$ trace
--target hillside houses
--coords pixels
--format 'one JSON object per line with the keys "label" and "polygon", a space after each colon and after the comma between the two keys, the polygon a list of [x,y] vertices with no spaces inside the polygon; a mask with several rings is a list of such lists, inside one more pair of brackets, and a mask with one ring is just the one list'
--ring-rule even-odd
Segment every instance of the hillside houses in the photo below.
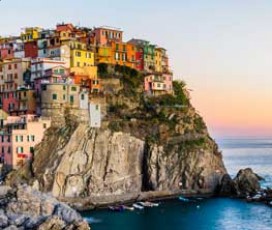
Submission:
{"label": "hillside houses", "polygon": [[105,26],[92,28],[77,27],[69,23],[60,23],[53,29],[45,29],[38,27],[25,27],[18,36],[6,37],[0,37],[0,157],[0,161],[12,168],[16,168],[30,158],[35,146],[42,140],[44,133],[53,123],[55,115],[62,115],[65,108],[70,110],[79,117],[90,119],[89,123],[91,127],[99,128],[101,124],[101,105],[97,101],[92,101],[92,95],[99,95],[103,90],[103,82],[98,74],[98,66],[102,64],[125,66],[143,73],[144,77],[143,88],[147,95],[154,96],[172,92],[172,74],[169,68],[169,62],[166,49],[156,45],[149,41],[138,39],[131,39],[125,43],[123,39],[124,32],[120,29]]}

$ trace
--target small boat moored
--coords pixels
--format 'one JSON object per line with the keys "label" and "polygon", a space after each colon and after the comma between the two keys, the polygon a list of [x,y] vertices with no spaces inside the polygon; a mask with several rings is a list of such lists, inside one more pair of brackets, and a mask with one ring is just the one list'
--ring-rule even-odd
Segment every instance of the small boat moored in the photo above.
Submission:
{"label": "small boat moored", "polygon": [[188,202],[191,201],[187,198],[180,196],[179,195],[179,200],[184,202]]}
{"label": "small boat moored", "polygon": [[138,204],[133,204],[132,206],[136,209],[143,210],[144,208],[144,207]]}
{"label": "small boat moored", "polygon": [[124,210],[133,211],[136,209],[134,207],[124,206],[126,205],[123,206]]}
{"label": "small boat moored", "polygon": [[111,206],[107,207],[110,208],[108,209],[115,212],[119,212],[124,211],[124,207],[121,205],[119,206]]}

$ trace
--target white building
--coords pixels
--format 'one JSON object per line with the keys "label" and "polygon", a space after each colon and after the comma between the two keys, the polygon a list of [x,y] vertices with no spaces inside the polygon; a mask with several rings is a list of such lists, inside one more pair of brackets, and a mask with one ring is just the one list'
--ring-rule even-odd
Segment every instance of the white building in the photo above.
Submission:
{"label": "white building", "polygon": [[95,128],[100,128],[101,126],[101,108],[99,104],[94,104],[90,103],[89,107],[90,121],[90,127]]}
{"label": "white building", "polygon": [[34,79],[41,77],[45,75],[46,70],[51,69],[58,66],[64,65],[65,63],[61,61],[57,60],[50,59],[46,58],[36,58],[38,59],[33,59],[31,62],[31,81],[34,81]]}

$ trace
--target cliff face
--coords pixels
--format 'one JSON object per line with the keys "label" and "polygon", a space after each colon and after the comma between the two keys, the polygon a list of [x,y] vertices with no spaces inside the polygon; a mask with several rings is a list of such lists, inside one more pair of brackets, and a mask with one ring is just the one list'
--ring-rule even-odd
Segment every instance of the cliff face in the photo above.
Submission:
{"label": "cliff face", "polygon": [[[141,92],[131,94],[123,81],[122,86],[125,91],[120,90],[106,97],[106,106],[107,110],[101,129],[90,128],[87,123],[77,122],[73,116],[66,115],[65,125],[61,127],[53,127],[48,130],[42,143],[36,147],[34,161],[22,169],[10,175],[8,181],[12,183],[24,180],[45,192],[53,192],[54,196],[77,202],[82,201],[99,204],[125,200],[134,199],[148,192],[156,196],[176,194],[213,193],[226,171],[216,144],[209,136],[205,125],[202,119],[190,104],[181,84],[176,84],[176,96],[162,96],[157,98],[143,98]],[[183,97],[182,105],[176,104],[182,98],[177,95],[182,93]]]}

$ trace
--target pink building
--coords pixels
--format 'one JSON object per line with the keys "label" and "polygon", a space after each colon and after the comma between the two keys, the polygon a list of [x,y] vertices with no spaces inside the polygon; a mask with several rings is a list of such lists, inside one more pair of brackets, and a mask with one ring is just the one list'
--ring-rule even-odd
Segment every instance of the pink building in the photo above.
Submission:
{"label": "pink building", "polygon": [[97,45],[104,46],[109,45],[109,43],[113,41],[116,42],[122,42],[123,40],[123,31],[120,30],[120,29],[109,27],[104,27],[106,26],[102,27],[94,28],[92,35],[94,38],[94,40]]}
{"label": "pink building", "polygon": [[172,80],[173,82],[172,75],[170,74],[165,74],[161,75],[149,75],[145,77],[144,88],[145,92],[150,95],[155,95],[170,94],[173,92],[172,85]]}
{"label": "pink building", "polygon": [[0,139],[1,153],[4,158],[4,164],[12,168],[16,169],[20,166],[24,164],[31,156],[34,151],[35,146],[42,141],[44,134],[45,130],[51,126],[51,120],[47,118],[39,118],[33,115],[26,115],[22,116],[11,116],[7,118],[4,122],[4,127],[1,132],[2,132]]}
{"label": "pink building", "polygon": [[12,112],[17,110],[18,108],[18,100],[16,96],[16,92],[19,86],[21,86],[25,84],[25,78],[28,68],[29,70],[30,64],[30,60],[28,59],[19,59],[15,58],[10,60],[5,60],[1,63],[0,64],[0,101],[2,105],[2,109],[6,112]]}

